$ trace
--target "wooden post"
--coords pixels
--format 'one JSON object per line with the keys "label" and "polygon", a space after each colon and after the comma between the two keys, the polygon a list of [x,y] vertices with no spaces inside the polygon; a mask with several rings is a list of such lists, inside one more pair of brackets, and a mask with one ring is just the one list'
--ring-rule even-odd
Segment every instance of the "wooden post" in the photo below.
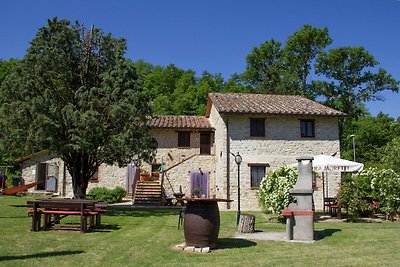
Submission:
{"label": "wooden post", "polygon": [[240,216],[238,227],[238,232],[241,233],[254,233],[255,231],[255,217],[254,215],[242,214]]}

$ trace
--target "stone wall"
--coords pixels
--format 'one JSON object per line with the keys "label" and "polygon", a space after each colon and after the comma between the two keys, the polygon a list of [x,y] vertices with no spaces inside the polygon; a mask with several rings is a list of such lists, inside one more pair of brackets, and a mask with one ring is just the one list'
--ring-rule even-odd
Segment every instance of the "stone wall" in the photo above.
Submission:
{"label": "stone wall", "polygon": [[[27,160],[21,163],[21,176],[24,180],[26,184],[36,182],[36,178],[37,166],[38,163],[48,163],[47,172],[47,176],[54,176],[57,180],[56,193],[61,193],[63,189],[62,185],[61,187],[60,179],[62,183],[64,164],[60,159],[55,157],[48,154],[39,154],[35,157]],[[28,192],[38,192],[37,187],[33,187],[29,189],[28,188]],[[44,193],[46,190],[39,190]]]}
{"label": "stone wall", "polygon": [[[257,189],[252,189],[250,185],[250,164],[262,164],[269,165],[267,172],[273,171],[281,165],[296,163],[296,158],[300,156],[310,156],[320,154],[329,155],[340,152],[337,118],[327,117],[305,117],[283,116],[268,116],[265,121],[266,137],[250,137],[250,120],[253,116],[234,115],[226,116],[220,115],[212,106],[210,114],[210,121],[216,130],[215,135],[216,165],[217,186],[219,187],[219,197],[228,198],[235,200],[231,204],[219,207],[237,209],[237,166],[231,153],[240,153],[243,161],[240,167],[241,209],[246,210],[256,210],[260,209],[257,196]],[[315,138],[300,138],[300,119],[315,119]],[[323,209],[322,182],[320,177],[317,181],[317,187],[314,193],[314,200],[316,209]],[[340,180],[340,174],[330,174],[328,187],[330,196],[336,195]],[[227,190],[227,180],[231,186]]]}
{"label": "stone wall", "polygon": [[215,163],[214,156],[201,155],[197,155],[188,160],[181,163],[170,169],[165,172],[164,181],[164,186],[165,192],[167,196],[172,196],[173,193],[178,193],[181,186],[182,192],[188,197],[190,197],[190,171],[198,172],[200,168],[202,172],[209,173],[209,196],[211,197],[217,194],[217,190],[215,180]]}
{"label": "stone wall", "polygon": [[[216,178],[216,194],[217,198],[230,199],[230,194],[231,186],[228,190],[228,180],[230,180],[230,173],[227,171],[229,166],[228,163],[231,156],[227,148],[227,125],[223,116],[218,112],[214,106],[212,105],[209,119],[212,125],[215,129],[215,164],[216,168],[215,172]],[[222,209],[229,209],[232,203],[218,203],[221,210]]]}
{"label": "stone wall", "polygon": [[[315,138],[301,138],[300,133],[300,125],[299,121],[300,117],[288,116],[279,116],[267,117],[265,121],[266,137],[250,137],[250,125],[249,121],[250,117],[240,116],[231,116],[229,119],[229,136],[230,150],[235,152],[239,151],[243,159],[240,170],[241,184],[241,204],[244,210],[251,210],[259,208],[257,197],[257,191],[250,188],[250,164],[267,164],[270,166],[267,171],[272,171],[282,164],[292,164],[296,163],[296,158],[302,156],[311,156],[319,154],[325,154],[329,155],[340,152],[337,118],[325,117],[308,117],[304,119],[315,119]],[[335,195],[340,182],[340,175],[336,175],[330,174],[329,184],[328,186],[331,196]],[[323,209],[321,185],[314,193],[314,201],[316,209]],[[230,164],[230,177],[237,177],[237,167],[232,157]],[[232,185],[232,199],[237,198],[237,186]],[[233,202],[233,208],[235,208],[235,202]]]}
{"label": "stone wall", "polygon": [[[36,181],[36,165],[39,163],[47,163],[47,176],[53,176],[57,179],[55,195],[66,197],[73,197],[72,181],[71,176],[65,166],[63,161],[59,158],[49,155],[40,155],[22,162],[21,169],[22,171],[21,176],[25,179],[25,183],[31,183]],[[95,183],[89,182],[87,192],[92,188],[103,186],[111,189],[119,186],[126,189],[126,168],[120,168],[117,166],[112,166],[104,164],[99,167],[98,182]],[[35,187],[28,189],[28,192],[35,193],[46,193],[46,190],[39,190]]]}
{"label": "stone wall", "polygon": [[[210,196],[213,196],[217,192],[215,180],[215,162],[214,133],[211,134],[211,138],[212,142],[211,147],[211,155],[200,155],[200,135],[201,131],[195,130],[191,131],[190,147],[186,148],[178,148],[178,139],[176,129],[152,129],[150,133],[158,141],[158,148],[156,158],[156,163],[160,164],[163,163],[166,171],[164,175],[164,188],[167,196],[179,191],[180,187],[182,188],[182,192],[189,196],[190,192],[190,181],[189,179],[191,171],[198,171],[209,172],[209,180]],[[143,168],[150,171],[151,166],[147,164],[143,164]]]}

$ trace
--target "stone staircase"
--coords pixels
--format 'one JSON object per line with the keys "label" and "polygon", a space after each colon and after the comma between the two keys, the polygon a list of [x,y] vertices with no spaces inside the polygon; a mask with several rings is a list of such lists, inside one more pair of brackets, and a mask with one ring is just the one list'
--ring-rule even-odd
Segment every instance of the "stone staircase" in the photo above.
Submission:
{"label": "stone staircase", "polygon": [[162,190],[159,181],[139,181],[136,188],[134,200],[133,205],[136,206],[158,206],[162,205],[161,200],[162,202]]}

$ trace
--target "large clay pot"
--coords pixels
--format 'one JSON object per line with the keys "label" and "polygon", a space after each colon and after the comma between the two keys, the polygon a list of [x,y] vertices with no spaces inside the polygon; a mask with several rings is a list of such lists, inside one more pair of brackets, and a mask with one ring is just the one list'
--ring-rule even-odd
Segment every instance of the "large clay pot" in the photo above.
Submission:
{"label": "large clay pot", "polygon": [[188,201],[186,209],[184,219],[184,232],[186,244],[188,246],[202,247],[206,247],[215,248],[217,245],[220,223],[220,218],[218,206],[216,201],[204,201],[201,200],[197,201]]}
{"label": "large clay pot", "polygon": [[141,173],[140,176],[140,181],[150,181],[150,174],[146,173]]}

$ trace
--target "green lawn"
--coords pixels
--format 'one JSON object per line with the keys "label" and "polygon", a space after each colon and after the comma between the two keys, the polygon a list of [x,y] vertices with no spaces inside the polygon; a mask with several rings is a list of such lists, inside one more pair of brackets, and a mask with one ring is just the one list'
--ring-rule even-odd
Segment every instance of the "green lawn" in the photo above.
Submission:
{"label": "green lawn", "polygon": [[[184,242],[183,230],[177,230],[178,214],[180,210],[160,209],[138,210],[134,209],[124,210],[111,209],[109,214],[104,215],[102,221],[105,227],[101,231],[82,234],[72,231],[52,231],[30,232],[31,220],[26,214],[26,201],[30,198],[24,197],[0,196],[0,266],[146,266],[341,266],[372,266],[395,265],[400,261],[400,223],[395,222],[373,223],[315,223],[315,230],[321,238],[313,244],[280,242],[276,241],[240,240],[234,239],[236,216],[236,212],[221,212],[220,248],[207,254],[195,254],[174,250],[176,245]],[[256,229],[264,231],[285,231],[285,224],[269,223],[266,216],[261,213],[253,212],[256,216]]]}

